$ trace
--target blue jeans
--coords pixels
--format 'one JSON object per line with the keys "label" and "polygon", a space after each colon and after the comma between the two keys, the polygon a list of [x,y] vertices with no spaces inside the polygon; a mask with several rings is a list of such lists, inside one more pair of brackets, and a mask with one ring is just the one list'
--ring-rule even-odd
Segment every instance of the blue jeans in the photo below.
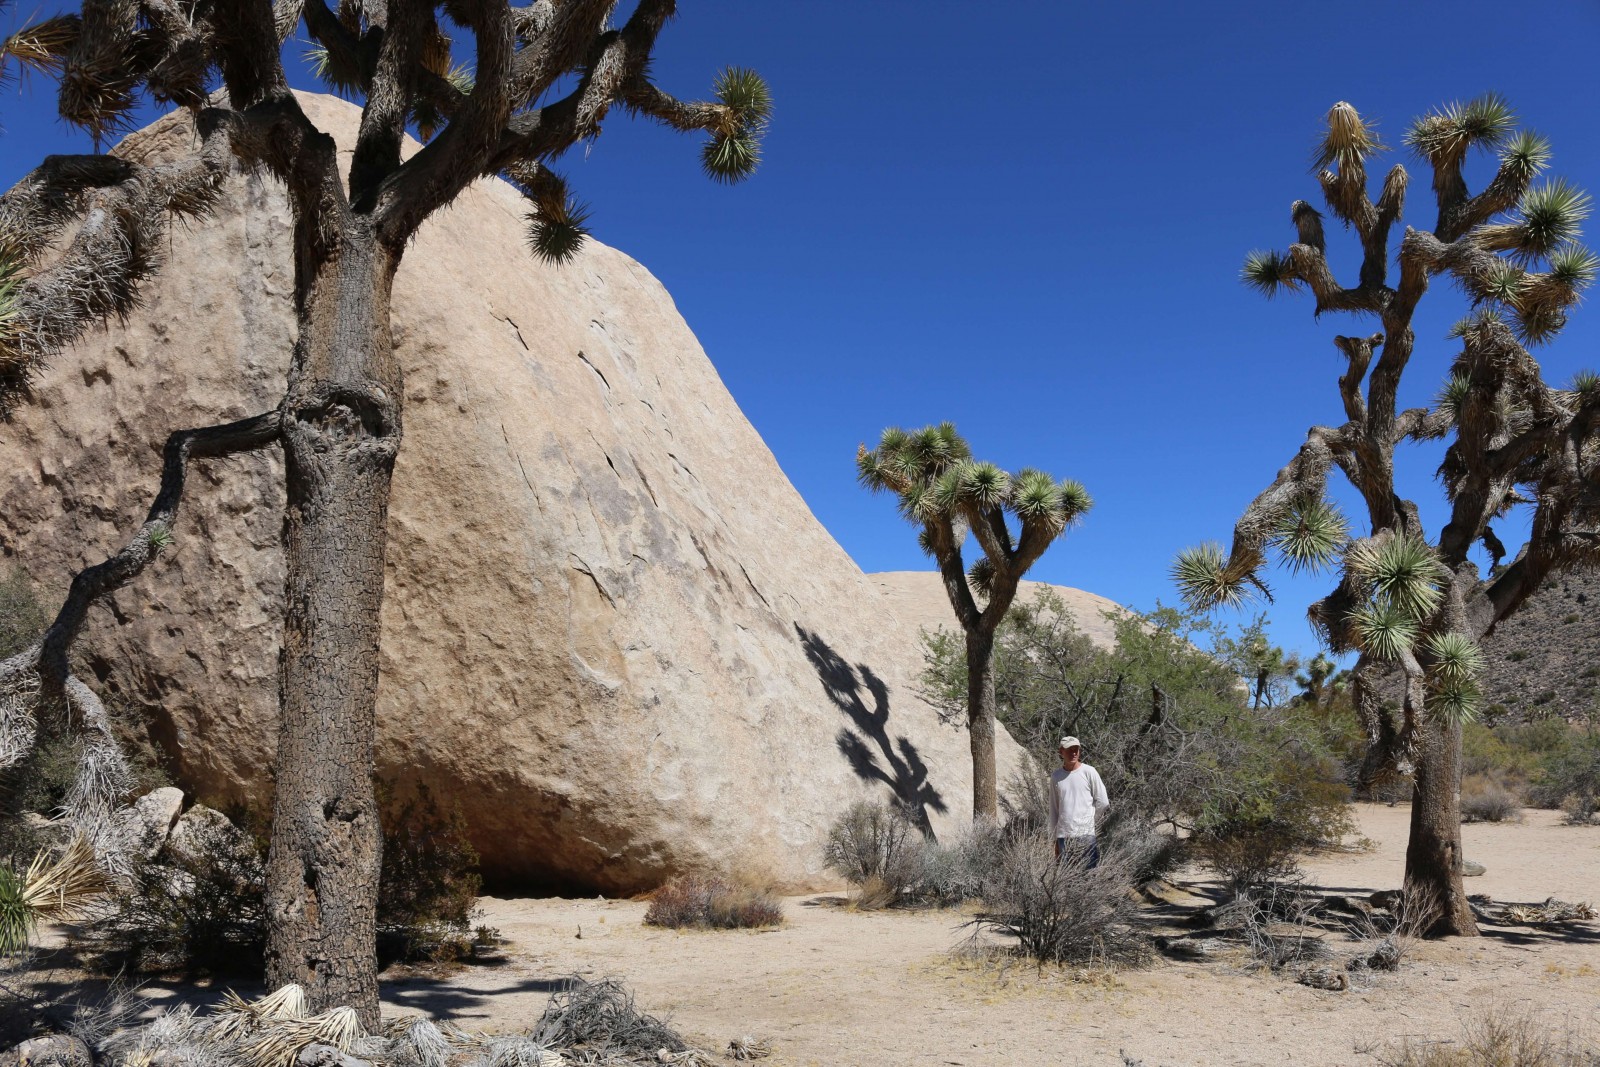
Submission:
{"label": "blue jeans", "polygon": [[1096,835],[1077,836],[1056,838],[1058,855],[1064,860],[1087,854],[1087,869],[1095,869],[1098,865],[1100,859]]}

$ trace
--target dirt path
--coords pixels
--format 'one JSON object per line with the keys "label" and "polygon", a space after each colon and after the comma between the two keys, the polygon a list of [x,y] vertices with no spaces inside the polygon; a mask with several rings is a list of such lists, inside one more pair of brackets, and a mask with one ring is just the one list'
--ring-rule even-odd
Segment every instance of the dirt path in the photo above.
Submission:
{"label": "dirt path", "polygon": [[[1324,992],[1217,964],[1158,962],[1147,970],[1085,980],[1016,965],[1005,971],[966,963],[951,952],[965,937],[959,912],[859,914],[809,898],[790,898],[785,927],[769,933],[672,933],[642,926],[644,903],[620,901],[544,899],[484,901],[485,919],[512,942],[503,965],[466,971],[440,983],[417,979],[385,983],[388,1006],[452,1016],[470,1026],[504,1030],[525,1026],[538,1016],[554,983],[567,974],[623,977],[646,1010],[667,1014],[690,1039],[713,1051],[746,1032],[773,1041],[773,1067],[1019,1066],[1120,1064],[1119,1050],[1154,1067],[1208,1064],[1370,1064],[1373,1041],[1455,1037],[1462,1018],[1495,1006],[1522,1006],[1600,1034],[1600,924],[1588,924],[1560,937],[1516,929],[1416,948],[1399,974],[1344,993]],[[1470,888],[1501,900],[1600,899],[1600,829],[1562,827],[1552,812],[1531,812],[1521,825],[1470,825],[1464,831],[1467,854],[1489,868]],[[1361,831],[1377,844],[1373,852],[1318,857],[1307,865],[1314,882],[1365,894],[1400,882],[1408,809],[1363,805],[1359,813]]]}

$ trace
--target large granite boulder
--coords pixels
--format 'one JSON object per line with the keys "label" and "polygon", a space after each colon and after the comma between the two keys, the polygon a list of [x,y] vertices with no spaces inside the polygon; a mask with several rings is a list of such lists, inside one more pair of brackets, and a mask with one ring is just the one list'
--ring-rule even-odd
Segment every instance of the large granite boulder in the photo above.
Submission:
{"label": "large granite boulder", "polygon": [[[899,625],[877,591],[811,514],[729,394],[663,287],[638,262],[595,242],[565,269],[540,266],[524,249],[521,198],[502,183],[483,181],[423,229],[401,267],[394,304],[396,347],[406,372],[405,438],[394,479],[379,704],[379,771],[403,788],[420,781],[463,809],[492,884],[635,892],[679,871],[720,869],[798,889],[828,882],[817,845],[831,819],[856,798],[893,793],[924,806],[936,829],[970,813],[968,740],[916,697],[917,627]],[[287,203],[270,178],[241,174],[217,218],[174,230],[167,263],[133,320],[90,337],[43,377],[36,400],[0,431],[0,549],[55,596],[70,572],[121,544],[148,507],[168,431],[240,417],[271,406],[281,390],[294,331]],[[202,465],[169,550],[152,570],[97,613],[82,645],[102,686],[143,709],[180,785],[209,803],[261,800],[271,788],[281,587],[281,463],[274,452]],[[188,121],[174,115],[129,138],[120,151],[143,159],[171,156],[192,144]],[[304,96],[307,112],[348,147],[359,112],[334,98]]]}

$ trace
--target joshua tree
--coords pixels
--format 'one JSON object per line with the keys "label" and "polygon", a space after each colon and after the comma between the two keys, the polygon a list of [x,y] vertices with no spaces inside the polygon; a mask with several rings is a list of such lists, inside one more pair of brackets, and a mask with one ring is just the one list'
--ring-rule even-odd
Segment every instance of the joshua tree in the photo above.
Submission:
{"label": "joshua tree", "polygon": [[[2,759],[24,745],[38,703],[66,709],[93,744],[72,808],[90,825],[116,792],[119,760],[94,693],[69,670],[69,653],[91,603],[137,578],[171,539],[190,461],[279,446],[286,465],[284,644],[280,670],[281,721],[268,881],[268,983],[305,985],[317,1011],[336,1003],[356,1007],[369,1027],[378,1021],[373,928],[380,837],[371,778],[387,509],[393,465],[401,440],[402,373],[391,352],[390,300],[395,273],[417,228],[476,179],[499,174],[525,193],[532,253],[549,261],[570,258],[584,239],[586,214],[548,164],[575,144],[593,139],[613,106],[684,131],[706,131],[702,165],[715,180],[737,181],[755,169],[771,99],[757,75],[732,68],[720,76],[714,102],[681,103],[651,81],[650,56],[675,0],[638,0],[624,22],[612,25],[616,0],[342,0],[336,10],[316,0],[83,0],[79,10],[32,25],[4,41],[5,59],[57,77],[60,115],[101,139],[123,127],[139,95],[187,109],[196,135],[191,158],[151,167],[110,155],[50,156],[0,200],[0,408],[25,400],[30,375],[92,325],[131,310],[142,282],[157,268],[169,216],[203,217],[233,166],[263,169],[284,183],[292,209],[298,330],[284,397],[273,409],[238,422],[172,433],[157,496],[144,524],[121,551],[76,575],[63,608],[41,641],[0,666]],[[324,79],[364,102],[348,175],[342,173],[333,139],[310,122],[287,86],[282,47],[302,21]],[[455,67],[450,32],[471,37],[471,69]],[[421,150],[401,161],[408,128],[431,138]]]}
{"label": "joshua tree", "polygon": [[[992,668],[995,634],[1029,568],[1064,531],[1091,508],[1092,502],[1083,485],[1071,480],[1059,482],[1042,471],[1026,469],[1011,475],[992,463],[974,461],[968,444],[948,422],[911,432],[895,428],[885,430],[875,451],[860,445],[857,457],[859,479],[868,489],[896,494],[903,517],[920,528],[919,545],[936,561],[947,595],[965,636],[967,673],[967,717],[973,763],[973,818],[993,822],[998,816],[995,747],[995,680]],[[964,565],[961,546],[970,530],[983,552],[968,570]],[[1015,534],[1007,517],[1016,521]]]}
{"label": "joshua tree", "polygon": [[[1243,269],[1243,280],[1267,295],[1307,289],[1317,310],[1374,316],[1383,332],[1334,340],[1346,362],[1338,387],[1347,421],[1338,427],[1313,426],[1298,453],[1242,514],[1228,554],[1214,543],[1181,553],[1174,573],[1191,604],[1229,604],[1265,587],[1258,575],[1270,548],[1292,568],[1337,564],[1340,582],[1308,612],[1332,652],[1358,652],[1351,692],[1370,744],[1364,778],[1409,762],[1416,777],[1405,881],[1422,906],[1437,909],[1435,934],[1477,933],[1462,886],[1458,788],[1462,723],[1476,713],[1481,655],[1477,643],[1558,570],[1600,564],[1600,379],[1586,372],[1564,390],[1546,385],[1528,347],[1551,340],[1600,265],[1576,240],[1590,200],[1564,181],[1533,182],[1550,157],[1547,143],[1535,134],[1514,131],[1515,117],[1503,99],[1490,95],[1430,112],[1413,123],[1405,141],[1430,168],[1438,218],[1431,231],[1407,227],[1398,249],[1398,281],[1389,285],[1390,231],[1401,214],[1409,176],[1402,165],[1389,170],[1376,203],[1368,197],[1367,160],[1381,149],[1371,127],[1345,102],[1333,106],[1315,165],[1328,207],[1361,241],[1359,281],[1348,289],[1336,282],[1325,255],[1322,215],[1302,200],[1290,209],[1299,240],[1286,253],[1252,252]],[[1401,411],[1396,398],[1413,349],[1412,315],[1434,276],[1443,274],[1464,290],[1474,310],[1451,334],[1462,343],[1435,404]],[[1450,439],[1439,473],[1449,505],[1449,520],[1431,541],[1413,504],[1395,488],[1396,449],[1403,441]],[[1340,470],[1364,502],[1371,531],[1352,540],[1345,520],[1324,496],[1331,468]],[[1529,539],[1508,563],[1491,523],[1520,506],[1531,509]],[[1498,171],[1481,192],[1471,196],[1462,169],[1472,149],[1497,150]],[[1399,676],[1399,720],[1379,685],[1386,671]],[[1468,555],[1481,542],[1495,564],[1485,577]]]}

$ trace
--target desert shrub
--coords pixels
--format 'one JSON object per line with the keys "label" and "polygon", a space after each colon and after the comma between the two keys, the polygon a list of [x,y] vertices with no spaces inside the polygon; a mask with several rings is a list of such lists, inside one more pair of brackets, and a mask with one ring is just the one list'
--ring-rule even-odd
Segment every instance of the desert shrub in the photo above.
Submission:
{"label": "desert shrub", "polygon": [[1566,746],[1546,756],[1530,788],[1529,802],[1542,807],[1558,807],[1566,813],[1568,821],[1575,824],[1593,822],[1600,809],[1600,731],[1592,723],[1590,729],[1581,733],[1575,732]]}
{"label": "desert shrub", "polygon": [[985,886],[1005,848],[1007,836],[1000,828],[978,824],[964,828],[949,841],[927,842],[920,851],[920,871],[912,893],[919,902],[940,906],[954,906],[983,898]]}
{"label": "desert shrub", "polygon": [[[1274,656],[1259,621],[1234,638],[1198,616],[1163,608],[1145,615],[1122,613],[1112,617],[1117,646],[1107,652],[1077,629],[1058,597],[1047,591],[1014,605],[998,632],[995,659],[998,717],[1037,762],[1026,783],[1009,783],[1008,817],[1026,827],[1043,826],[1048,773],[1057,765],[1057,739],[1068,732],[1083,739],[1085,759],[1100,772],[1112,802],[1112,817],[1100,831],[1105,842],[1148,842],[1143,875],[1157,875],[1182,859],[1184,834],[1218,843],[1232,834],[1247,835],[1238,851],[1258,850],[1267,838],[1287,849],[1328,846],[1351,827],[1341,761],[1359,755],[1361,739],[1344,696],[1329,682],[1303,700],[1290,699],[1293,657]],[[950,717],[963,713],[966,693],[965,653],[959,640],[943,632],[925,636],[924,693]],[[1252,671],[1252,701],[1262,705],[1248,709],[1240,684],[1243,660],[1264,648],[1277,667]]]}
{"label": "desert shrub", "polygon": [[1330,956],[1324,933],[1314,919],[1315,900],[1294,880],[1253,885],[1240,890],[1219,916],[1219,924],[1236,926],[1256,965],[1274,971],[1324,960]]}
{"label": "desert shrub", "polygon": [[0,660],[6,659],[26,648],[41,635],[49,622],[49,618],[28,577],[20,568],[10,568],[0,579]]}
{"label": "desert shrub", "polygon": [[1488,822],[1521,821],[1521,807],[1516,797],[1493,777],[1485,775],[1472,775],[1463,777],[1460,798],[1460,814],[1463,822]]}
{"label": "desert shrub", "polygon": [[1085,854],[1056,858],[1053,842],[1041,834],[1018,836],[1003,845],[981,893],[988,910],[970,923],[975,937],[987,933],[1015,937],[1018,950],[1036,961],[1074,965],[1106,964],[1137,965],[1149,960],[1152,944],[1137,925],[1138,903],[1134,893],[1132,867],[1119,849],[1103,848],[1099,865],[1090,869]]}
{"label": "desert shrub", "polygon": [[824,845],[824,863],[853,886],[874,890],[871,894],[858,894],[858,902],[863,906],[886,906],[902,902],[917,883],[920,873],[923,837],[902,806],[880,802],[859,801],[846,810],[831,826]]}
{"label": "desert shrub", "polygon": [[79,935],[107,970],[146,973],[257,975],[263,970],[265,943],[265,850],[258,841],[220,817],[197,821],[182,843],[167,841],[154,857],[134,863],[129,887],[111,898],[107,910],[84,926]]}
{"label": "desert shrub", "polygon": [[1523,662],[1527,657],[1527,653],[1519,649],[1511,651],[1507,654],[1506,659],[1511,662]]}
{"label": "desert shrub", "polygon": [[1466,1021],[1460,1041],[1407,1039],[1376,1054],[1380,1067],[1591,1067],[1600,1062],[1600,1048],[1570,1027],[1559,1028],[1532,1013],[1501,1006]]}
{"label": "desert shrub", "polygon": [[447,962],[465,959],[480,950],[488,939],[473,933],[481,878],[477,872],[479,857],[467,837],[468,824],[458,803],[443,811],[427,787],[421,784],[403,801],[397,801],[392,783],[379,782],[379,804],[384,811],[382,860],[378,904],[378,938],[380,962]]}
{"label": "desert shrub", "polygon": [[[193,808],[180,825],[189,829],[173,835],[152,857],[134,862],[129,886],[76,935],[106,969],[151,973],[258,975],[263,969],[265,941],[265,862],[267,847],[265,820],[250,809],[236,807],[228,814]],[[424,788],[402,804],[392,804],[384,826],[384,852],[379,884],[378,943],[379,962],[450,962],[478,955],[497,941],[493,931],[474,925],[479,878],[473,869],[478,859],[465,838],[465,822],[458,807],[444,814]]]}
{"label": "desert shrub", "polygon": [[1330,847],[1355,830],[1345,785],[1328,777],[1326,767],[1309,766],[1285,752],[1271,778],[1256,781],[1254,788],[1216,798],[1201,817],[1192,843],[1197,855],[1211,866],[1233,892],[1290,882],[1299,874],[1298,856],[1306,851]]}
{"label": "desert shrub", "polygon": [[783,920],[781,901],[771,892],[737,884],[715,876],[690,875],[673,879],[655,891],[644,919],[645,924],[669,928],[724,929],[760,928],[780,925]]}

